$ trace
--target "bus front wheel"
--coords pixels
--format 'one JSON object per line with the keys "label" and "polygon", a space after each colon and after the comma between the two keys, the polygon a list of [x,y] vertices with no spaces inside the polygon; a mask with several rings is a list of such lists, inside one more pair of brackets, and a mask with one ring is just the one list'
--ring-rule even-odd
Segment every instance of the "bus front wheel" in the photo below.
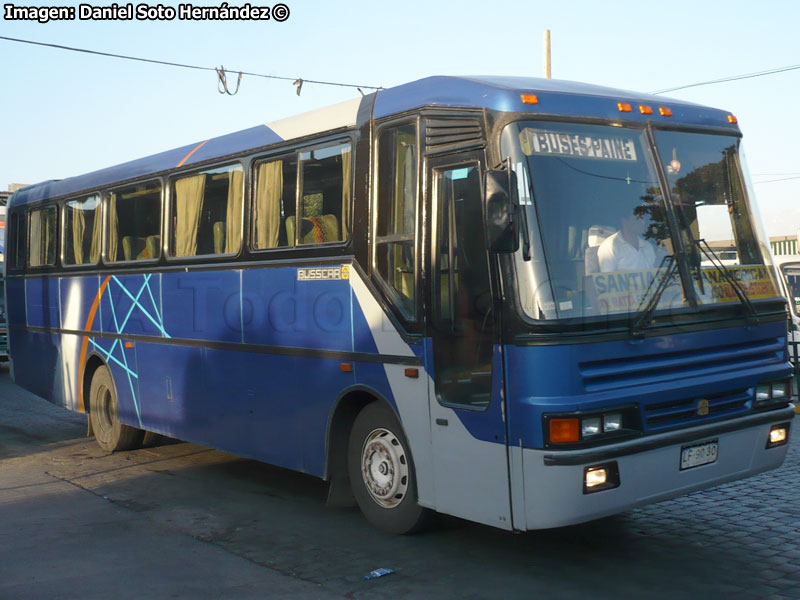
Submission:
{"label": "bus front wheel", "polygon": [[414,467],[407,440],[393,412],[386,406],[378,402],[367,405],[358,415],[353,425],[348,446],[348,471],[353,493],[360,508],[367,520],[380,529],[391,533],[402,534],[414,533],[423,529],[429,520],[431,511],[418,505]]}
{"label": "bus front wheel", "polygon": [[97,441],[102,449],[111,452],[135,449],[141,445],[144,434],[142,430],[122,424],[118,417],[118,405],[116,392],[111,374],[106,366],[100,366],[95,372],[92,379],[90,390],[90,417],[93,431]]}

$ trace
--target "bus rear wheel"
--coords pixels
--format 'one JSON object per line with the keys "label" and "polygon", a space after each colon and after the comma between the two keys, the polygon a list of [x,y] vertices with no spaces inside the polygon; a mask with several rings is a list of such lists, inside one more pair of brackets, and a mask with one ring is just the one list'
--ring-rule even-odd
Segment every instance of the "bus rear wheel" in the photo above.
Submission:
{"label": "bus rear wheel", "polygon": [[407,440],[396,417],[388,407],[376,401],[366,406],[356,417],[351,433],[348,446],[348,471],[353,493],[362,512],[370,523],[382,530],[398,534],[408,534],[420,531],[427,525],[432,512],[418,505],[415,472]]}
{"label": "bus rear wheel", "polygon": [[92,379],[90,390],[90,417],[93,431],[97,442],[104,451],[111,452],[129,450],[140,447],[144,436],[144,431],[121,423],[118,417],[118,405],[116,392],[112,376],[106,366],[100,366],[95,372]]}

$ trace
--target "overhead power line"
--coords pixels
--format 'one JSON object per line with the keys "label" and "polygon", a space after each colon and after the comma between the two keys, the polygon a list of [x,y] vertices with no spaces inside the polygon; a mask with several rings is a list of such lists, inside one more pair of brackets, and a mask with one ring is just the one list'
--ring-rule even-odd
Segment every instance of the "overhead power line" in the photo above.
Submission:
{"label": "overhead power line", "polygon": [[244,75],[269,79],[291,81],[297,88],[298,96],[300,84],[305,83],[353,88],[360,89],[370,89],[379,90],[384,88],[378,86],[362,85],[338,82],[334,82],[287,77],[264,74],[211,67],[206,67],[153,59],[117,54],[36,41],[0,36],[1,40],[53,48],[57,49],[122,59],[195,70],[214,71],[219,75],[220,71],[238,72],[240,77]]}
{"label": "overhead power line", "polygon": [[800,179],[800,175],[798,175],[798,176],[775,179],[762,181],[758,181],[754,182],[755,185],[759,184],[777,182],[785,181],[794,180]]}
{"label": "overhead power line", "polygon": [[649,92],[653,94],[659,94],[688,88],[708,85],[732,81],[745,79],[764,76],[788,71],[800,69],[800,65],[791,65],[793,66],[782,67],[753,73],[734,76],[701,82]]}

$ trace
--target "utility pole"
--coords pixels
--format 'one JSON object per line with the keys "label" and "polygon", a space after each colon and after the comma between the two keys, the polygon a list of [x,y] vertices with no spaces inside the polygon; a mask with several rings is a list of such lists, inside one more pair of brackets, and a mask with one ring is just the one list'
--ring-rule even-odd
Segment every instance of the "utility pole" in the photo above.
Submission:
{"label": "utility pole", "polygon": [[544,40],[543,63],[544,78],[552,78],[551,69],[551,46],[550,29],[544,31]]}

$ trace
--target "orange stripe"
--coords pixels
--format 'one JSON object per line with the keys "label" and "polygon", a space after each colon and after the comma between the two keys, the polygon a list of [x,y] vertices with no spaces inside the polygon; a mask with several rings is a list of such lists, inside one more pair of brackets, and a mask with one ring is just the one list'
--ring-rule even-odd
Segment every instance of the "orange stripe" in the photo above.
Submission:
{"label": "orange stripe", "polygon": [[[79,364],[78,391],[78,408],[79,412],[85,412],[85,408],[83,400],[83,385],[84,363],[88,347],[88,336],[83,336]],[[98,291],[90,310],[84,330],[90,331],[102,296],[110,280],[111,276],[109,274],[103,282]]]}
{"label": "orange stripe", "polygon": [[199,150],[202,146],[206,144],[209,140],[207,140],[202,142],[197,146],[190,152],[184,158],[177,166],[178,167],[179,167],[183,166],[190,157]]}

